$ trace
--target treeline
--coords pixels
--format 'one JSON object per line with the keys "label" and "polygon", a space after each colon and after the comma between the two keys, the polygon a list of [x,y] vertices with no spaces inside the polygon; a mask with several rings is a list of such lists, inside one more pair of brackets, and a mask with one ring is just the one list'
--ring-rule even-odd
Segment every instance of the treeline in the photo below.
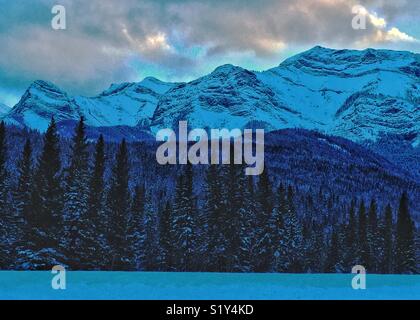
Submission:
{"label": "treeline", "polygon": [[[16,162],[18,175],[16,184],[10,186],[7,182],[11,171],[6,167],[7,149],[5,124],[0,124],[0,269],[33,270],[51,269],[53,265],[62,264],[73,270],[191,271],[228,272],[349,272],[355,264],[363,265],[369,273],[418,273],[418,261],[416,254],[418,233],[410,216],[408,195],[403,193],[394,213],[391,205],[379,209],[374,199],[367,203],[362,199],[344,203],[330,194],[326,202],[327,195],[300,192],[297,186],[278,184],[271,180],[267,169],[258,178],[244,175],[244,168],[240,165],[208,166],[205,179],[197,179],[197,173],[191,165],[182,166],[177,178],[175,189],[171,197],[156,204],[152,199],[151,188],[143,184],[130,188],[130,163],[127,143],[123,140],[115,153],[110,178],[105,178],[106,161],[104,140],[101,135],[95,144],[95,151],[91,160],[82,118],[75,130],[67,166],[62,165],[60,140],[54,119],[45,134],[42,150],[34,162],[31,141],[27,140],[20,157]],[[204,190],[199,195],[197,189]]]}

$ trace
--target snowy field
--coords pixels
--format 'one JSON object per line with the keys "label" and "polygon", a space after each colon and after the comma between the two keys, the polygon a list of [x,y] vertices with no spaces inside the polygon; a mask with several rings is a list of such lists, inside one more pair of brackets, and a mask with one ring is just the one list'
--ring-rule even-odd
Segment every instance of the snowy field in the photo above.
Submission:
{"label": "snowy field", "polygon": [[200,273],[167,273],[125,272],[66,272],[66,290],[52,290],[51,281],[54,276],[49,272],[0,272],[0,299],[152,299],[197,299],[201,300],[212,299],[341,299],[420,299],[420,276],[390,275],[367,275],[366,282],[367,290],[354,290],[351,286],[352,274],[320,274],[316,275],[302,274],[222,274]]}

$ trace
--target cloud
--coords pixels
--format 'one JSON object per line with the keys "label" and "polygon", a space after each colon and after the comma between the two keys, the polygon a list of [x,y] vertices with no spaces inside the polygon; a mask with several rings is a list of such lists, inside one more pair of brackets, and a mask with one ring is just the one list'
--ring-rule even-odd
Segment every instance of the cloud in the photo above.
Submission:
{"label": "cloud", "polygon": [[381,14],[385,19],[391,23],[395,23],[402,19],[407,19],[415,21],[419,11],[420,9],[420,2],[416,0],[363,0],[359,3],[367,8],[368,8]]}
{"label": "cloud", "polygon": [[420,41],[411,36],[405,33],[400,31],[398,28],[394,27],[392,28],[386,32],[382,40],[383,41],[402,41],[413,42],[417,42]]}
{"label": "cloud", "polygon": [[378,16],[376,12],[370,12],[364,7],[359,5],[353,8],[353,13],[357,13],[359,17],[363,17],[369,20],[372,25],[376,28],[374,33],[364,37],[364,38],[355,43],[359,46],[366,46],[374,44],[401,43],[419,43],[419,40],[401,31],[397,27],[393,27],[387,30],[386,28],[388,23],[385,18]]}
{"label": "cloud", "polygon": [[[0,1],[1,10],[0,17],[0,87],[15,90],[38,78],[48,79],[73,92],[87,94],[97,93],[112,82],[137,81],[149,70],[158,70],[163,78],[177,80],[208,71],[209,66],[214,66],[228,58],[234,63],[253,60],[256,68],[268,62],[279,63],[278,59],[286,52],[319,44],[335,47],[386,46],[408,46],[415,51],[419,49],[417,36],[398,28],[398,21],[416,21],[420,1],[396,0],[392,1],[370,0],[283,0],[229,0],[186,0],[182,1],[168,0],[89,0],[61,0],[67,11],[67,30],[55,31],[50,26],[52,6],[56,4],[53,0],[41,0],[30,2],[26,0]],[[351,9],[357,4],[364,8],[368,24],[365,30],[354,30],[351,25],[354,14]]]}
{"label": "cloud", "polygon": [[[170,13],[177,18],[175,27],[184,30],[184,35],[187,43],[198,44],[206,44],[209,48],[209,54],[221,54],[231,51],[252,51],[258,56],[269,56],[288,46],[304,46],[316,44],[322,44],[339,47],[344,47],[356,45],[363,39],[370,39],[370,44],[375,45],[377,31],[387,27],[387,18],[381,16],[377,13],[363,7],[367,16],[367,30],[354,30],[351,26],[351,22],[354,16],[351,9],[356,5],[360,5],[358,1],[330,0],[311,1],[307,0],[295,0],[293,1],[263,1],[259,7],[256,3],[246,2],[246,5],[241,5],[242,1],[230,1],[226,4],[212,3],[205,1],[184,2],[170,7]],[[376,2],[378,12],[382,12],[379,2]],[[390,40],[384,38],[381,42]],[[274,44],[283,44],[278,47]]]}

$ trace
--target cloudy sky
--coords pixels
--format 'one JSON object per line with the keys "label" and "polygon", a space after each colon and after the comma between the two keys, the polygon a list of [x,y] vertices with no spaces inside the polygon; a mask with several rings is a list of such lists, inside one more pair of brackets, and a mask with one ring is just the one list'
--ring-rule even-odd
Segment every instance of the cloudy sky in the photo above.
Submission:
{"label": "cloudy sky", "polygon": [[[167,81],[186,81],[208,73],[220,64],[229,63],[255,70],[260,70],[275,66],[289,56],[317,45],[338,48],[387,48],[420,52],[420,1],[416,0],[187,0],[180,1],[168,0],[0,0],[0,102],[13,106],[30,83],[37,79],[50,80],[71,94],[95,95],[116,82],[139,81],[147,76],[154,76]],[[66,8],[66,30],[54,30],[51,26],[52,15],[51,10],[58,3]],[[366,22],[366,28],[356,30],[351,26],[355,15],[354,6]]]}

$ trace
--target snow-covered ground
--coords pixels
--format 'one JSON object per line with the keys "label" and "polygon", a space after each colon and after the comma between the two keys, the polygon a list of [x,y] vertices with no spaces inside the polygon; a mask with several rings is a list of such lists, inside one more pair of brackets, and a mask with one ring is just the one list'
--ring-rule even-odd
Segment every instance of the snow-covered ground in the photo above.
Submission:
{"label": "snow-covered ground", "polygon": [[353,290],[351,284],[353,274],[227,274],[195,273],[123,272],[66,272],[66,290],[52,290],[51,281],[55,275],[48,272],[0,272],[0,299],[153,299],[177,299],[181,300],[194,299],[202,300],[211,299],[347,299],[420,299],[420,275],[411,276],[401,275],[366,275],[366,290]]}

